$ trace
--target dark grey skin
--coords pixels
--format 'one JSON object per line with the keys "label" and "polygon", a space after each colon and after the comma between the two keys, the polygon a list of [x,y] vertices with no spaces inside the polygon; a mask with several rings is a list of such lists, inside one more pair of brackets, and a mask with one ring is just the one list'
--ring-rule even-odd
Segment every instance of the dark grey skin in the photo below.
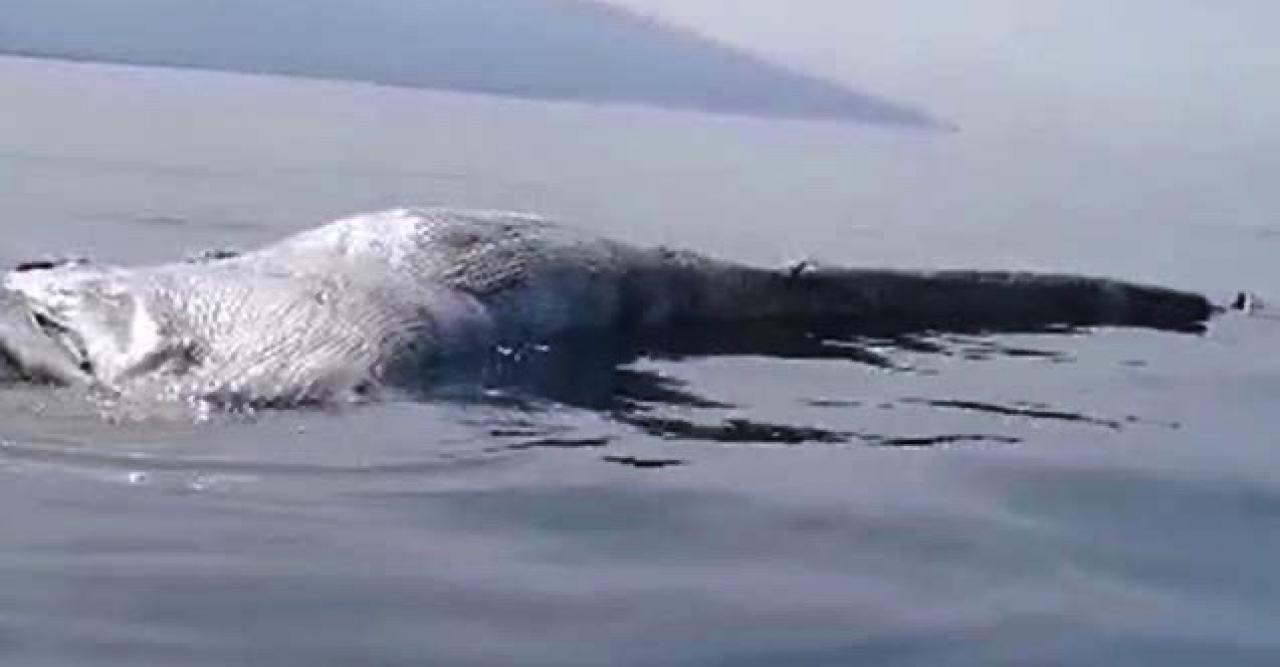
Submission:
{"label": "dark grey skin", "polygon": [[91,386],[108,391],[180,399],[226,396],[274,403],[333,399],[355,388],[416,381],[425,369],[511,345],[584,339],[624,356],[648,353],[758,353],[783,355],[817,336],[933,330],[1038,331],[1056,327],[1123,326],[1195,331],[1216,311],[1207,299],[1197,294],[1100,278],[1008,272],[915,272],[827,268],[804,264],[773,271],[712,259],[691,252],[640,248],[580,234],[539,218],[517,214],[426,209],[389,211],[341,220],[245,255],[217,254],[183,262],[140,268],[33,265],[6,274],[0,297],[0,378]]}

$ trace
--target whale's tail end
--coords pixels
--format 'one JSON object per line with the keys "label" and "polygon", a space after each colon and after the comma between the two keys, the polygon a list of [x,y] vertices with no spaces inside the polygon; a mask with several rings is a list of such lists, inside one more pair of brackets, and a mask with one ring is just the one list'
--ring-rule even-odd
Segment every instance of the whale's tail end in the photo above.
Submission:
{"label": "whale's tail end", "polygon": [[881,327],[909,329],[934,328],[1010,331],[1065,327],[1108,326],[1199,332],[1216,310],[1203,295],[1161,287],[1087,276],[1017,272],[951,271],[917,273],[896,271],[818,270],[812,275],[793,278],[803,290],[807,281],[820,293],[832,291],[849,297],[857,314]]}
{"label": "whale's tail end", "polygon": [[1132,327],[1194,333],[1203,331],[1208,320],[1221,310],[1200,294],[1138,283],[1075,275],[993,271],[945,271],[925,272],[867,269],[819,268],[805,265],[779,271],[742,268],[727,273],[722,268],[704,272],[696,298],[690,300],[690,319],[709,323],[747,320],[789,324],[811,328],[873,333],[932,330],[1008,332],[1099,326]]}

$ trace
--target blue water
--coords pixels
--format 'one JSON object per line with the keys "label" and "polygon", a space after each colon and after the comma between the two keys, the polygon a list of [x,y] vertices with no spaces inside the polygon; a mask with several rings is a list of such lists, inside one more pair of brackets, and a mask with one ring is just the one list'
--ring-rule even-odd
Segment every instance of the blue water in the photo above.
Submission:
{"label": "blue water", "polygon": [[[572,390],[536,386],[442,387],[438,396],[370,405],[244,414],[133,415],[45,388],[0,391],[0,655],[5,665],[698,664],[1276,664],[1280,659],[1280,498],[1278,321],[1262,314],[1219,317],[1204,336],[1117,330],[1058,335],[944,336],[853,342],[892,361],[893,369],[849,359],[655,358],[622,368],[563,368]],[[165,259],[213,247],[250,247],[352,211],[427,203],[534,210],[634,243],[667,243],[763,265],[810,257],[838,264],[1060,269],[1159,282],[1227,299],[1236,289],[1280,296],[1277,138],[1248,128],[1186,134],[1171,126],[973,125],[958,134],[726,118],[627,108],[551,104],[270,78],[0,59],[0,262],[68,252],[121,263]]]}

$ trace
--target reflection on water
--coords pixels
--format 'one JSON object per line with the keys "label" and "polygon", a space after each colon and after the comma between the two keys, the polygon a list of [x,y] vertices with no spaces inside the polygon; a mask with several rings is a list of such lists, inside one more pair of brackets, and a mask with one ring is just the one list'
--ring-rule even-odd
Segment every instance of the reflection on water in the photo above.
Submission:
{"label": "reflection on water", "polygon": [[[630,357],[639,351],[620,353],[615,349],[572,344],[532,346],[527,353],[501,355],[481,373],[486,379],[483,390],[471,400],[497,403],[536,412],[539,406],[570,406],[598,412],[615,421],[651,436],[671,440],[728,444],[844,444],[859,442],[880,446],[921,447],[967,443],[1018,444],[1024,439],[1010,435],[959,433],[929,434],[870,434],[857,430],[834,430],[811,425],[770,422],[736,416],[715,417],[751,408],[703,394],[676,377],[615,360],[617,356]],[[1075,357],[1063,351],[1006,342],[998,335],[928,333],[832,338],[776,328],[740,328],[732,332],[707,332],[660,343],[665,359],[694,359],[711,355],[760,357],[765,359],[855,362],[874,371],[929,377],[940,371],[921,365],[922,358],[939,357],[974,362],[997,360],[1069,364]],[[898,406],[960,411],[1033,421],[1057,421],[1097,426],[1116,431],[1142,421],[1138,417],[1106,418],[1054,407],[1041,402],[1017,400],[1008,405],[973,399],[907,397],[896,399],[882,397],[875,408],[883,410]],[[608,439],[568,440],[554,438],[515,445],[511,448],[558,447],[604,447]],[[853,410],[867,407],[860,401],[809,398],[803,402],[810,407]],[[1065,329],[1037,337],[1048,347],[1057,335],[1085,336],[1085,329]],[[672,412],[705,414],[709,419],[695,420]],[[651,342],[635,350],[657,347]]]}

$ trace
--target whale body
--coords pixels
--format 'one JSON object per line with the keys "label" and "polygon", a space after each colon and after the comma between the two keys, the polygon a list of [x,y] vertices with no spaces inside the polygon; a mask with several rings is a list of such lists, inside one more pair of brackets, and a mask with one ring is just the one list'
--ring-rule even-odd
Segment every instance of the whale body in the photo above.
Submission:
{"label": "whale body", "polygon": [[1131,326],[1193,331],[1215,312],[1208,300],[1198,294],[1101,278],[1016,272],[954,271],[924,272],[820,267],[804,264],[776,269],[755,268],[680,250],[638,247],[592,236],[529,214],[443,209],[399,209],[345,218],[244,254],[223,253],[148,267],[101,267],[80,263],[26,265],[5,274],[0,292],[0,381],[41,381],[173,399],[222,398],[280,403],[329,399],[403,380],[433,366],[505,346],[585,337],[619,341],[619,349],[658,349],[692,331],[728,350],[762,330],[808,336],[831,332],[934,330],[1034,331],[1057,326]]}

